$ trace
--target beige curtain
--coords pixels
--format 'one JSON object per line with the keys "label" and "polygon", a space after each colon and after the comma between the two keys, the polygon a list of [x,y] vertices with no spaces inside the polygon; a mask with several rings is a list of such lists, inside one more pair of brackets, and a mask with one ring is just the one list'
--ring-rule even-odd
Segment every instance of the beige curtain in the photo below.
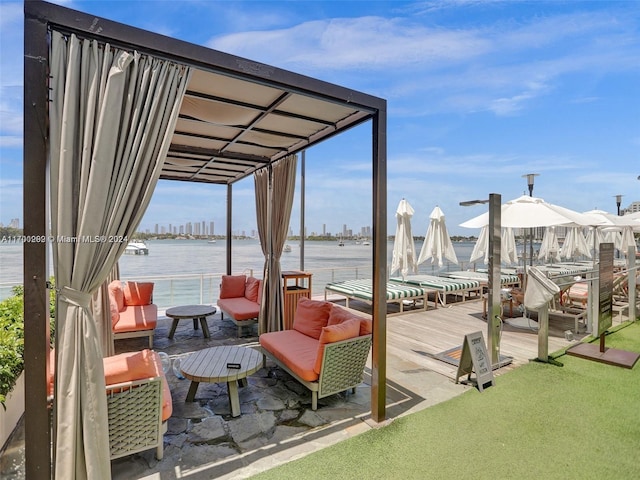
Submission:
{"label": "beige curtain", "polygon": [[111,282],[120,278],[119,271],[119,264],[116,262],[109,274],[98,290],[93,294],[92,303],[92,313],[99,337],[99,342],[102,347],[102,357],[111,356],[115,354],[111,316],[109,294],[108,286]]}
{"label": "beige curtain", "polygon": [[54,272],[58,291],[55,410],[55,477],[62,479],[95,479],[110,478],[107,411],[100,337],[91,313],[92,296],[107,277],[140,221],[157,182],[189,76],[189,70],[171,63],[71,36],[67,38],[53,30],[51,43],[50,166],[51,220],[52,236],[58,240],[53,243]]}
{"label": "beige curtain", "polygon": [[258,230],[265,260],[262,303],[259,318],[259,333],[282,330],[283,294],[282,289],[280,260],[287,236],[295,189],[295,181],[297,165],[297,158],[294,154],[275,162],[269,169],[256,172],[254,177],[255,187]]}

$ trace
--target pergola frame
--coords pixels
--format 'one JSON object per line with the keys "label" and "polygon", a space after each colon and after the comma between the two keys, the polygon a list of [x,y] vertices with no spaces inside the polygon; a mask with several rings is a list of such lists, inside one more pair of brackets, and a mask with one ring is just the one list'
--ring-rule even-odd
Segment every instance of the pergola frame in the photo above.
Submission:
{"label": "pergola frame", "polygon": [[[372,132],[373,259],[372,263],[374,300],[372,313],[373,321],[371,410],[373,422],[385,421],[386,373],[386,257],[387,231],[386,100],[298,74],[93,16],[41,1],[26,1],[24,5],[25,16],[24,39],[24,236],[34,238],[48,238],[48,180],[47,175],[49,148],[48,131],[48,76],[49,40],[51,28],[121,46],[242,81],[275,88],[357,111],[349,121],[337,123],[320,134],[313,134],[297,141],[292,147],[262,159],[247,155],[242,161],[255,160],[257,164],[241,178],[287,155],[294,154],[363,122],[371,120]],[[26,397],[25,436],[26,474],[28,479],[48,479],[52,476],[51,459],[42,453],[50,451],[51,436],[47,392],[47,364],[49,357],[48,242],[25,242],[24,247],[24,296]],[[236,179],[208,182],[227,184],[227,236],[230,237],[232,184]],[[227,270],[231,269],[230,239],[228,237]],[[160,178],[173,178],[168,173]],[[195,177],[189,181],[205,181]]]}

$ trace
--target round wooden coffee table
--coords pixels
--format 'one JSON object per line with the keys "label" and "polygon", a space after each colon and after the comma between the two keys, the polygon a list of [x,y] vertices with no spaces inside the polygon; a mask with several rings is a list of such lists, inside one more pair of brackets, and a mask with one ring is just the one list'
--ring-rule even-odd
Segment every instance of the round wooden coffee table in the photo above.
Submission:
{"label": "round wooden coffee table", "polygon": [[194,329],[198,330],[198,322],[199,320],[202,327],[204,337],[209,339],[210,335],[206,318],[208,316],[213,315],[217,312],[217,308],[214,306],[202,305],[188,305],[184,306],[179,306],[170,308],[166,310],[165,315],[173,320],[172,326],[169,333],[168,337],[173,339],[179,320],[184,319],[193,319]]}
{"label": "round wooden coffee table", "polygon": [[[185,378],[192,381],[186,399],[187,403],[194,401],[196,392],[200,382],[217,383],[227,383],[230,406],[232,416],[237,418],[241,413],[238,392],[238,385],[245,387],[247,384],[246,377],[261,369],[263,362],[263,354],[251,348],[232,346],[220,346],[201,350],[193,353],[181,361],[180,369]],[[237,364],[241,368],[228,368],[230,364]]]}

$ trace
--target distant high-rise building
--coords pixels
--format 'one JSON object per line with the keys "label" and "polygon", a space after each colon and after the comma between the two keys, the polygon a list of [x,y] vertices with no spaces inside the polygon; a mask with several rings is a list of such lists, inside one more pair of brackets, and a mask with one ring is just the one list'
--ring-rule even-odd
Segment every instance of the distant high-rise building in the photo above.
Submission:
{"label": "distant high-rise building", "polygon": [[326,224],[323,224],[322,227],[322,236],[326,236],[327,234],[326,228]]}
{"label": "distant high-rise building", "polygon": [[635,201],[637,202],[633,202],[625,209],[625,213],[629,213],[629,214],[633,213],[640,212],[640,201]]}
{"label": "distant high-rise building", "polygon": [[157,235],[159,232],[159,225],[157,223],[155,224],[154,233]]}
{"label": "distant high-rise building", "polygon": [[214,221],[210,221],[209,228],[209,235],[213,236],[214,234],[215,236],[214,229]]}

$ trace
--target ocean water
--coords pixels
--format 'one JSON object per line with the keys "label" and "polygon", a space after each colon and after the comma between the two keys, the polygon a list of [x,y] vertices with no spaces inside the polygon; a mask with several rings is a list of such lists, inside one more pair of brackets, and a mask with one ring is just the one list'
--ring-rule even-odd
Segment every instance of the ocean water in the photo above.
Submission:
{"label": "ocean water", "polygon": [[[119,262],[121,279],[126,280],[154,281],[154,301],[161,309],[178,304],[197,303],[215,303],[218,297],[221,276],[226,270],[226,240],[220,240],[212,244],[204,240],[157,240],[146,242],[149,249],[149,255],[123,255]],[[327,282],[359,278],[371,278],[372,247],[347,240],[342,248],[334,241],[305,241],[304,270],[311,273],[312,292],[315,296],[322,293]],[[250,274],[262,278],[264,258],[258,240],[234,240],[232,246],[232,272]],[[11,286],[22,283],[22,245],[2,244],[0,248],[0,300],[11,294]],[[452,264],[445,260],[442,271],[470,268],[468,261],[474,246],[473,242],[453,243],[460,265]],[[282,270],[300,270],[300,246],[298,242],[289,242],[292,252],[284,252],[281,259]],[[437,274],[441,269],[429,260],[419,265],[419,274]],[[393,242],[387,242],[387,266],[391,265]],[[422,242],[416,241],[416,250],[419,255]]]}

